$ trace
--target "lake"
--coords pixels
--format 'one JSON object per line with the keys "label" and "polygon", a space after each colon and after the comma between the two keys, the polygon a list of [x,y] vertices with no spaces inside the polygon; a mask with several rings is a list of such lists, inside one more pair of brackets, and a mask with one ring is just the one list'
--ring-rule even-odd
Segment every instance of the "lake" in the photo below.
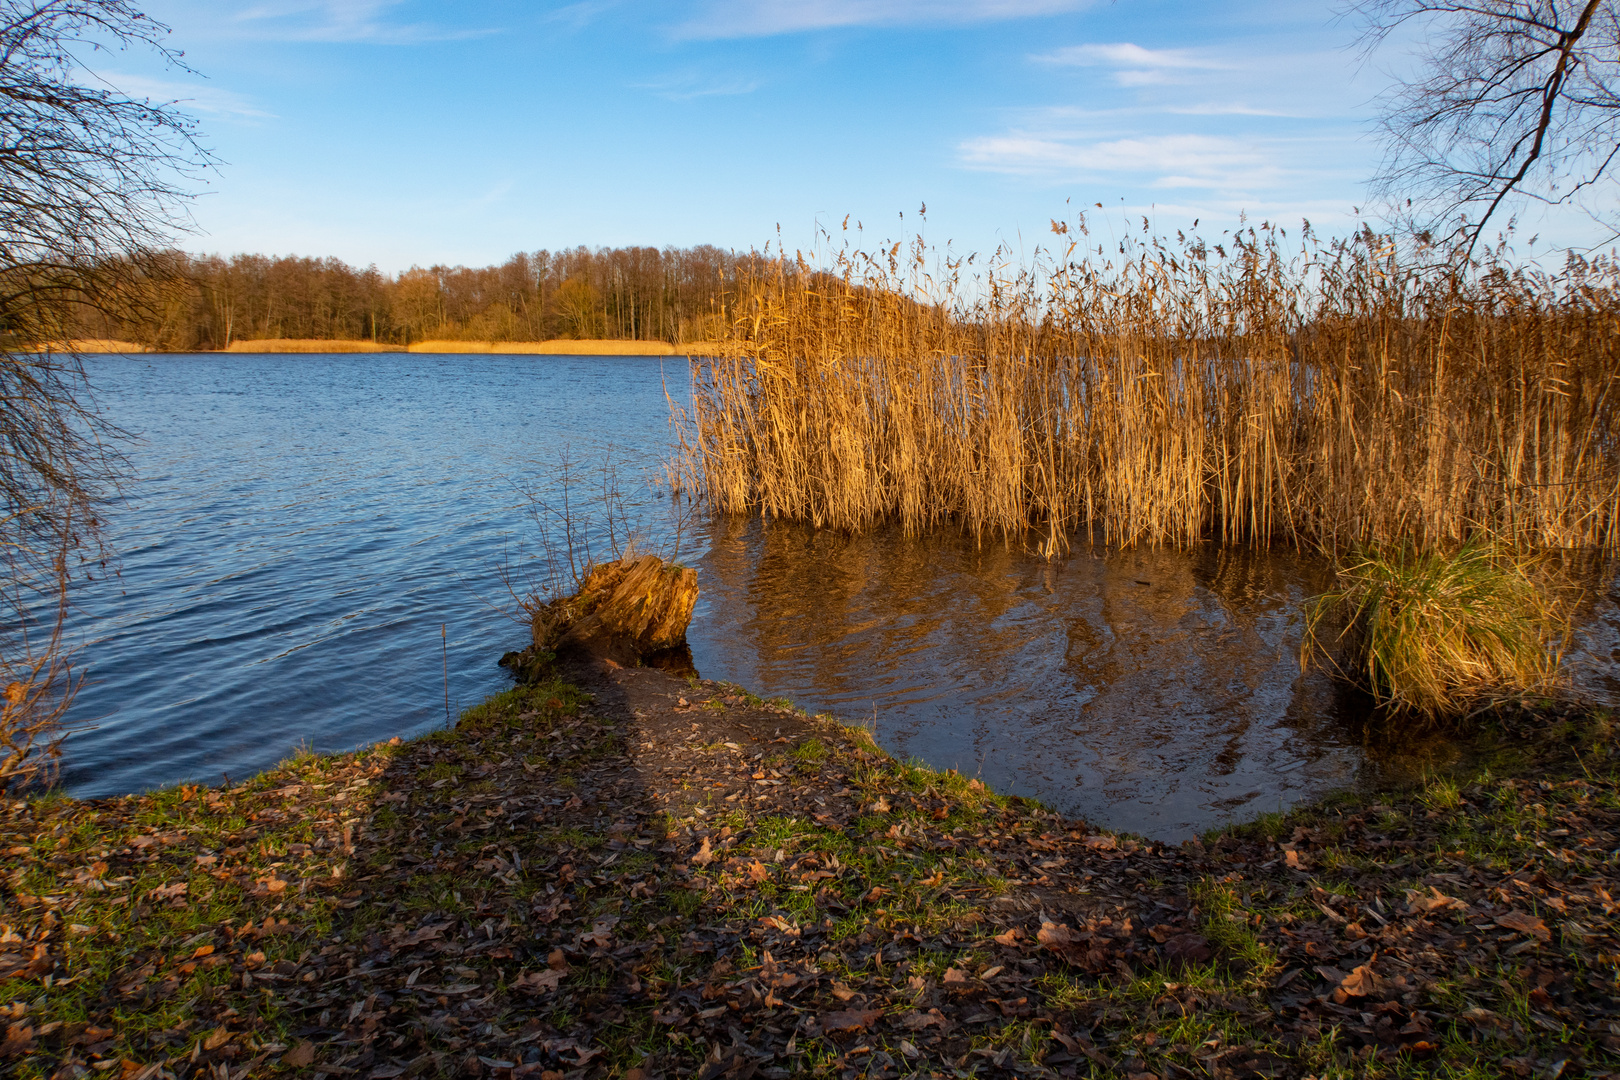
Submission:
{"label": "lake", "polygon": [[[525,641],[506,582],[525,582],[544,565],[542,531],[559,546],[558,520],[535,505],[560,505],[559,463],[573,461],[575,524],[588,527],[605,457],[614,461],[627,514],[656,544],[671,539],[674,500],[654,482],[674,449],[667,402],[691,395],[684,360],[626,357],[208,354],[91,357],[86,363],[104,413],[140,439],[127,448],[134,476],[107,518],[120,569],[83,590],[74,630],[88,684],[75,704],[62,781],[77,796],[115,794],[186,781],[240,780],[304,747],[332,751],[428,730],[509,682],[494,661]],[[1051,563],[1000,541],[976,546],[963,537],[833,536],[778,522],[699,519],[683,536],[682,561],[697,567],[702,592],[688,639],[699,672],[870,726],[891,753],[961,770],[1100,825],[1173,839],[1352,785],[1410,777],[1465,752],[1443,738],[1390,740],[1368,723],[1365,702],[1298,668],[1299,601],[1326,582],[1325,565],[1290,553],[1211,548],[1187,552],[1077,548]],[[1574,660],[1583,692],[1620,703],[1620,607],[1612,576],[1595,583]]]}

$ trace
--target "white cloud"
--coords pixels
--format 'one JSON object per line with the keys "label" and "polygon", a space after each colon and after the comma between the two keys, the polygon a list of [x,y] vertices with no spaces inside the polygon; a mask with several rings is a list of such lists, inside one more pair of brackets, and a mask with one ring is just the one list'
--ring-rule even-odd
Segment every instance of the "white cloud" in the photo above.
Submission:
{"label": "white cloud", "polygon": [[226,20],[228,28],[239,36],[274,40],[337,43],[412,44],[483,37],[497,32],[490,29],[456,29],[428,23],[397,23],[388,19],[389,9],[398,7],[403,0],[271,0],[242,10]]}
{"label": "white cloud", "polygon": [[1198,188],[1219,191],[1251,191],[1277,188],[1286,181],[1285,171],[1277,164],[1278,154],[1262,140],[1219,135],[1177,134],[1116,138],[1061,137],[1047,134],[1011,133],[968,140],[960,146],[960,159],[965,166],[978,170],[1072,180],[1105,176],[1129,177],[1155,188]]}
{"label": "white cloud", "polygon": [[166,103],[173,102],[188,111],[222,119],[253,121],[275,118],[275,114],[253,105],[247,97],[219,87],[162,80],[139,75],[119,73],[101,73],[98,77],[120,92],[136,98],[145,98]]}
{"label": "white cloud", "polygon": [[724,38],[762,36],[846,27],[884,25],[969,23],[1065,13],[1090,6],[1093,0],[711,0],[700,14],[677,28],[678,36],[689,38]]}
{"label": "white cloud", "polygon": [[1086,44],[1066,47],[1034,57],[1038,62],[1070,66],[1104,66],[1145,70],[1231,70],[1237,66],[1195,50],[1181,49],[1149,49],[1130,43]]}
{"label": "white cloud", "polygon": [[1201,116],[1239,116],[1285,118],[1299,118],[1307,114],[1282,110],[1258,108],[1241,103],[1206,102],[1189,104],[1168,104],[1161,106],[1159,111],[1174,115]]}
{"label": "white cloud", "polygon": [[543,15],[541,21],[562,24],[573,30],[580,30],[617,5],[617,0],[581,0],[554,9]]}
{"label": "white cloud", "polygon": [[1130,43],[1112,43],[1069,46],[1030,58],[1041,64],[1070,67],[1102,67],[1114,69],[1112,76],[1116,85],[1126,88],[1184,85],[1204,80],[1212,72],[1230,73],[1239,70],[1241,66],[1201,50],[1183,49],[1150,49]]}
{"label": "white cloud", "polygon": [[687,73],[656,82],[633,84],[634,88],[647,90],[670,101],[681,102],[716,96],[737,96],[752,93],[761,85],[760,80],[738,76],[718,78],[695,74]]}

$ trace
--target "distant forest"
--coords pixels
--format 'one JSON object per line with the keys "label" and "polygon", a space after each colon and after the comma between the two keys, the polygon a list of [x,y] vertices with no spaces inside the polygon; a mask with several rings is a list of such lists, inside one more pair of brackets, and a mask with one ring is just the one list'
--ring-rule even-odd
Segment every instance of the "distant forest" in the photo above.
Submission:
{"label": "distant forest", "polygon": [[372,267],[359,269],[338,259],[239,255],[227,258],[171,252],[149,255],[108,278],[119,282],[86,307],[77,321],[81,337],[122,339],[165,350],[226,349],[232,341],[273,338],[368,340],[400,345],[426,340],[537,341],[558,338],[690,342],[719,336],[723,300],[750,256],[700,245],[692,248],[584,248],[516,254],[500,266],[412,268],[392,277]]}

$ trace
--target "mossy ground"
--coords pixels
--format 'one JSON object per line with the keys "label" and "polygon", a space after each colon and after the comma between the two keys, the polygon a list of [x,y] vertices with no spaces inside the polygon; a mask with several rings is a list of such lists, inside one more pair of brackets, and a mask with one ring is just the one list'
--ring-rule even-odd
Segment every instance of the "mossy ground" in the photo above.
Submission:
{"label": "mossy ground", "polygon": [[1567,753],[1533,758],[1535,776],[1439,776],[1402,795],[1337,800],[1174,847],[1101,833],[963,777],[889,759],[864,734],[722,686],[625,669],[580,687],[555,680],[501,694],[464,715],[455,730],[344,755],[299,757],[245,785],[82,802],[55,796],[9,803],[0,829],[6,882],[0,892],[0,1001],[10,1012],[1,1061],[16,1076],[215,1077],[275,1075],[560,1077],[866,1075],[1461,1077],[1600,1075],[1620,1061],[1619,915],[1620,781],[1606,739],[1590,725],[1558,734]]}

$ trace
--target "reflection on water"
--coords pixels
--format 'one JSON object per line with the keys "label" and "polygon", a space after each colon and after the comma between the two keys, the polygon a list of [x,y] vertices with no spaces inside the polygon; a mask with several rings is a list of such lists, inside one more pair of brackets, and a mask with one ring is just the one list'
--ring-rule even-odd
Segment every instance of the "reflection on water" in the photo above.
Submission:
{"label": "reflection on water", "polygon": [[88,680],[71,718],[95,726],[68,741],[62,779],[75,795],[113,794],[182,781],[248,777],[304,746],[335,751],[444,724],[446,698],[462,709],[509,685],[495,659],[522,641],[523,629],[498,610],[509,602],[498,570],[535,537],[519,488],[535,488],[555,500],[556,465],[566,449],[588,469],[612,448],[636,513],[649,495],[634,479],[658,467],[670,450],[664,378],[678,395],[687,368],[644,357],[334,355],[93,357],[87,365],[106,416],[142,439],[129,449],[134,478],[108,516],[110,538],[122,556],[121,572],[81,591],[75,632]]}
{"label": "reflection on water", "polygon": [[[671,453],[665,386],[679,399],[686,391],[686,368],[640,357],[216,356],[96,357],[90,367],[108,418],[145,438],[131,453],[136,477],[108,519],[123,571],[81,592],[78,631],[90,680],[74,716],[100,725],[69,740],[64,780],[75,794],[109,794],[182,781],[248,776],[304,744],[332,750],[443,724],[445,692],[459,709],[506,684],[494,661],[524,634],[490,605],[507,602],[498,569],[533,533],[518,487],[555,494],[555,463],[566,446],[588,462],[614,446],[637,514],[667,506],[634,481]],[[1290,804],[1347,784],[1408,774],[1461,752],[1443,741],[1379,740],[1367,729],[1365,703],[1339,696],[1326,678],[1298,672],[1299,600],[1324,585],[1324,565],[1291,554],[1210,548],[1191,553],[1077,550],[1053,564],[994,543],[977,548],[959,537],[835,536],[772,523],[710,522],[694,554],[702,592],[690,635],[692,656],[665,660],[870,724],[890,751],[960,770],[1108,826],[1169,838]],[[1571,664],[1583,692],[1620,703],[1620,605],[1611,582],[1593,580]]]}
{"label": "reflection on water", "polygon": [[[1217,823],[1282,808],[1355,783],[1403,778],[1452,759],[1463,751],[1442,738],[1383,740],[1368,726],[1368,702],[1299,667],[1300,600],[1327,585],[1325,562],[1289,552],[1208,547],[1192,552],[1079,548],[1053,563],[996,543],[977,548],[961,537],[839,536],[755,520],[715,522],[700,570],[704,587],[692,633],[694,656],[702,673],[875,725],[879,741],[892,752],[981,776],[998,789],[1037,797],[1057,809],[1115,828],[1168,838],[1186,837]],[[1611,598],[1607,631],[1612,645],[1616,624]]]}

